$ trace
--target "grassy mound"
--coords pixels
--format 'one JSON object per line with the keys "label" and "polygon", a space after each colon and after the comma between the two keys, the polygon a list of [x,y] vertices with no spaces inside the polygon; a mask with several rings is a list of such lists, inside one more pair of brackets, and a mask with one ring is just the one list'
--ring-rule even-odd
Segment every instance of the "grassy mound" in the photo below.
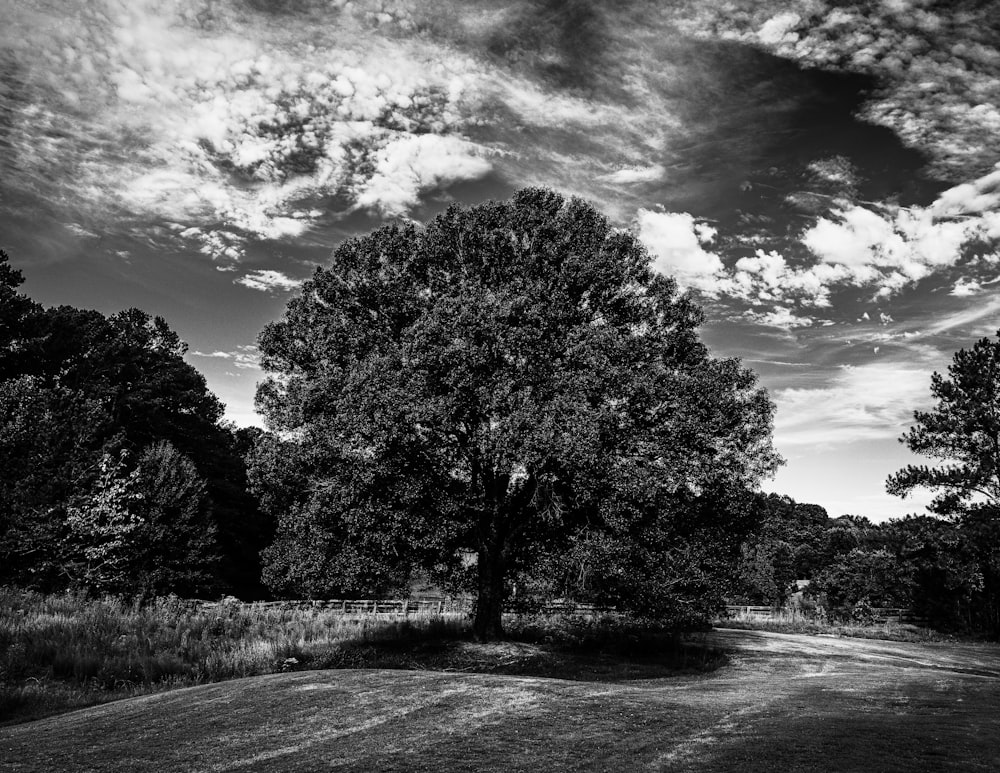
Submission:
{"label": "grassy mound", "polygon": [[[732,651],[730,664],[714,672],[638,680],[590,681],[441,671],[354,669],[281,673],[187,688],[112,703],[0,729],[0,770],[36,773],[43,771],[240,771],[305,773],[315,771],[540,771],[564,773],[571,771],[644,770],[698,773],[739,770],[743,773],[830,771],[850,773],[928,771],[993,773],[1000,753],[1000,647],[968,644],[917,644],[738,631],[706,633],[706,645]],[[501,644],[484,647],[467,643],[445,651],[454,658],[479,659],[493,666],[500,660],[533,657],[549,645]]]}

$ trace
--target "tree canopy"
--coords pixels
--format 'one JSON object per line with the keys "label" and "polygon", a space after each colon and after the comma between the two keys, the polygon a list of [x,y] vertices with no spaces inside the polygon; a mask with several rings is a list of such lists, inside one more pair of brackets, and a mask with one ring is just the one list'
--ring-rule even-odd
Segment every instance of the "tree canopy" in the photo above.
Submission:
{"label": "tree canopy", "polygon": [[[887,491],[902,497],[917,488],[928,488],[936,494],[928,510],[955,522],[955,542],[975,548],[962,561],[974,568],[974,581],[963,586],[969,588],[967,624],[1000,637],[1000,335],[996,338],[981,338],[969,349],[962,349],[955,353],[946,377],[936,372],[931,377],[931,392],[937,403],[929,411],[914,411],[915,425],[900,439],[913,452],[941,462],[936,466],[910,465],[887,479]],[[950,577],[958,572],[938,568],[934,570]]]}
{"label": "tree canopy", "polygon": [[[232,432],[221,423],[222,403],[208,390],[204,377],[183,359],[187,347],[163,319],[132,308],[110,316],[66,306],[44,309],[16,291],[23,279],[0,252],[0,478],[0,580],[51,590],[72,583],[95,588],[195,593],[226,591],[260,595],[258,553],[271,535],[247,489],[246,469]],[[199,566],[188,571],[179,566],[196,555]]]}
{"label": "tree canopy", "polygon": [[943,462],[937,466],[910,465],[888,478],[887,486],[888,493],[904,496],[916,488],[927,488],[937,493],[929,509],[938,514],[946,516],[959,515],[981,507],[997,510],[1000,505],[1000,339],[982,338],[969,349],[962,349],[955,353],[946,377],[936,372],[931,376],[931,392],[937,403],[930,411],[914,411],[915,424],[900,440],[913,452]]}
{"label": "tree canopy", "polygon": [[[398,222],[342,244],[290,302],[282,319],[267,326],[259,338],[263,367],[274,374],[258,387],[257,404],[275,435],[269,455],[296,459],[284,476],[258,470],[278,522],[277,540],[269,551],[272,588],[318,591],[364,586],[364,576],[405,576],[406,565],[445,565],[464,550],[476,554],[476,635],[487,639],[501,634],[501,611],[512,567],[539,544],[563,545],[584,535],[642,536],[650,560],[663,560],[666,541],[683,532],[684,514],[737,523],[741,516],[720,505],[728,492],[750,490],[780,462],[771,445],[772,404],[752,373],[735,360],[712,358],[696,333],[703,313],[672,279],[651,272],[649,255],[632,234],[615,228],[589,204],[542,189],[527,189],[505,202],[450,208],[424,226]],[[285,556],[308,548],[311,579],[327,576],[329,585],[307,583]],[[658,517],[672,512],[669,529]]]}

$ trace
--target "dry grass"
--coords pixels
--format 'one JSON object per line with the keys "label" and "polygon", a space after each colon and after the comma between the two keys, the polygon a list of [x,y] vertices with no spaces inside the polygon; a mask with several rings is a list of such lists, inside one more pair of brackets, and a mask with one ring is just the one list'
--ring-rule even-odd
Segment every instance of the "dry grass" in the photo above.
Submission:
{"label": "dry grass", "polygon": [[337,610],[301,605],[282,607],[235,603],[209,606],[170,598],[141,604],[110,598],[90,599],[73,594],[49,596],[0,588],[0,725],[31,720],[81,707],[183,687],[280,672],[336,668],[383,668],[551,676],[565,679],[615,681],[714,669],[726,659],[719,651],[653,627],[622,619],[551,616],[508,616],[505,623],[513,641],[487,645],[473,644],[468,616],[460,613],[394,615],[346,615]]}
{"label": "dry grass", "polygon": [[74,708],[162,690],[292,669],[303,663],[329,657],[339,649],[383,641],[459,638],[469,633],[469,623],[463,615],[355,616],[314,608],[279,608],[250,604],[204,605],[166,598],[143,604],[112,598],[89,599],[75,594],[49,595],[0,588],[0,723],[31,719]]}
{"label": "dry grass", "polygon": [[793,610],[781,610],[768,616],[743,613],[717,620],[717,625],[727,628],[785,633],[797,633],[817,635],[831,635],[857,638],[907,642],[955,641],[955,637],[931,629],[893,621],[866,623],[849,623],[831,622]]}

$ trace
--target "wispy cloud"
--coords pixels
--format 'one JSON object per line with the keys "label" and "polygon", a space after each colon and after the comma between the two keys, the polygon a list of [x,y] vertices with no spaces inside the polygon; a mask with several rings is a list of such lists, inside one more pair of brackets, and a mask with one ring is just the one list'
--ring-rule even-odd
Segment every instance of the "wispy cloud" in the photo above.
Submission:
{"label": "wispy cloud", "polygon": [[816,388],[789,388],[778,390],[773,395],[776,403],[775,440],[778,447],[819,446],[834,446],[869,440],[883,440],[898,438],[911,424],[913,411],[930,404],[928,362],[909,363],[896,361],[841,367],[832,373],[827,386]]}
{"label": "wispy cloud", "polygon": [[625,168],[603,175],[602,179],[615,184],[627,185],[632,184],[654,182],[663,179],[666,174],[666,170],[661,164],[655,164],[650,166]]}
{"label": "wispy cloud", "polygon": [[210,359],[220,359],[230,361],[236,368],[248,370],[260,369],[260,357],[258,349],[255,345],[240,345],[233,351],[222,351],[218,350],[211,352],[191,351],[191,356]]}

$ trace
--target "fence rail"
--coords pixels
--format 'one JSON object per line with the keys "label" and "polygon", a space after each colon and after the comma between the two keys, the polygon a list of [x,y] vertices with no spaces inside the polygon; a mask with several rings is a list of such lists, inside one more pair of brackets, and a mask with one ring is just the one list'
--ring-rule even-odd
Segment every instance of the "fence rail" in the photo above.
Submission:
{"label": "fence rail", "polygon": [[[221,601],[191,600],[187,602],[202,608],[218,608],[229,604],[266,609],[287,610],[313,609],[350,615],[371,615],[404,616],[423,614],[467,614],[474,610],[474,602],[471,597],[437,597],[402,599],[358,599],[290,600],[243,602],[231,597]],[[561,601],[542,605],[534,611],[544,614],[566,614],[591,616],[617,613],[615,608]],[[788,614],[790,610],[764,605],[726,605],[724,617],[747,617],[760,620],[777,620]],[[903,608],[871,608],[875,622],[904,623],[926,625],[926,620],[915,615],[912,610]],[[831,610],[838,613],[845,610]]]}
{"label": "fence rail", "polygon": [[[742,616],[764,620],[777,619],[789,613],[788,609],[769,606],[755,605],[726,605],[726,617]],[[875,607],[870,609],[875,622],[908,623],[920,625],[926,625],[926,620],[916,615],[911,609],[905,608]],[[836,612],[848,612],[847,608],[832,610]]]}
{"label": "fence rail", "polygon": [[[474,599],[467,597],[431,597],[404,599],[339,599],[317,600],[291,600],[242,602],[234,598],[228,598],[221,601],[193,600],[188,602],[203,608],[218,608],[230,604],[267,609],[290,610],[313,609],[357,615],[397,615],[471,613],[474,607]],[[537,611],[546,614],[574,614],[587,616],[615,613],[614,608],[571,602],[556,602],[540,606]]]}
{"label": "fence rail", "polygon": [[222,607],[228,604],[236,604],[266,609],[313,609],[351,614],[384,614],[388,615],[435,614],[466,612],[471,610],[471,603],[470,599],[445,597],[445,598],[411,599],[338,599],[316,600],[290,600],[243,602],[233,599],[225,599],[221,601],[199,601],[199,605],[207,608]]}

